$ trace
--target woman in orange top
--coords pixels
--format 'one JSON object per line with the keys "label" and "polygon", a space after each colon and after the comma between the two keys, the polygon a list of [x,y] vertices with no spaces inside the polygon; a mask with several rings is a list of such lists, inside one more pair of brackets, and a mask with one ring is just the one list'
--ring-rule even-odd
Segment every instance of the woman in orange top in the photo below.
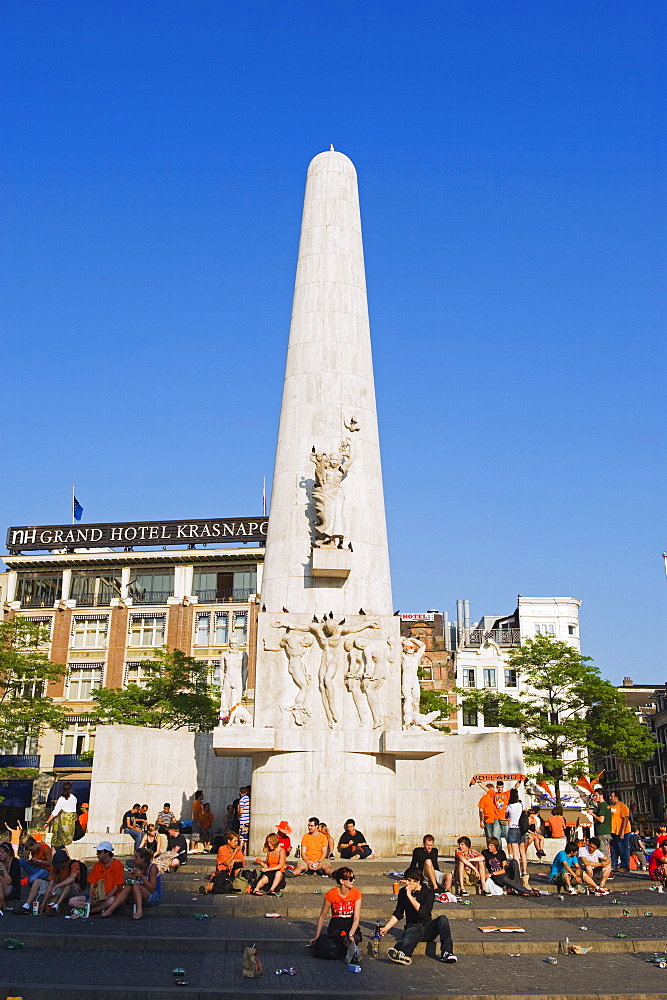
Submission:
{"label": "woman in orange top", "polygon": [[272,882],[267,894],[274,895],[284,886],[284,872],[286,865],[286,852],[280,843],[280,839],[277,834],[271,833],[265,838],[264,847],[266,854],[265,862],[257,859],[262,868],[262,874],[255,886],[252,894],[263,895],[262,887]]}
{"label": "woman in orange top", "polygon": [[331,910],[332,916],[327,929],[327,935],[337,937],[345,934],[349,943],[360,942],[362,938],[359,928],[362,897],[361,892],[354,886],[355,878],[353,870],[347,867],[342,867],[333,872],[333,877],[338,885],[325,894],[321,912],[318,918],[314,937],[309,941],[309,946],[313,945],[322,932],[327,913]]}
{"label": "woman in orange top", "polygon": [[209,878],[208,884],[198,887],[201,894],[212,893],[214,886],[214,880],[217,873],[223,872],[233,879],[239,869],[243,869],[244,863],[243,849],[240,840],[239,834],[230,831],[227,836],[227,841],[217,850],[216,869]]}
{"label": "woman in orange top", "polygon": [[211,841],[211,830],[215,817],[213,813],[211,812],[210,803],[204,803],[200,820],[201,834],[201,839],[202,845],[206,848],[210,847]]}

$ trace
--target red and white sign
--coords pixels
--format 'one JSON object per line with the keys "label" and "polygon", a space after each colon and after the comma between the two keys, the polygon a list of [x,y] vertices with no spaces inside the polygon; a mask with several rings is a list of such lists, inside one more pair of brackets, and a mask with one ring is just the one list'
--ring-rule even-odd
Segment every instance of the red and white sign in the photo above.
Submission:
{"label": "red and white sign", "polygon": [[434,613],[401,613],[401,621],[434,621]]}

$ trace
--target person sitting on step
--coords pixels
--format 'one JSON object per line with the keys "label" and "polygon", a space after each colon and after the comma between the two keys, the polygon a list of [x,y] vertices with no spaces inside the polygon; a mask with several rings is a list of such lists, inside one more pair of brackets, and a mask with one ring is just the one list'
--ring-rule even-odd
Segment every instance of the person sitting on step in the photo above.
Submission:
{"label": "person sitting on step", "polygon": [[216,887],[216,879],[222,875],[233,881],[238,872],[243,869],[245,861],[239,834],[230,830],[226,838],[226,842],[218,848],[216,860],[216,868],[209,878],[208,883],[199,887],[199,894],[213,893]]}
{"label": "person sitting on step", "polygon": [[438,850],[435,846],[435,839],[432,835],[428,834],[423,837],[422,847],[414,848],[409,868],[416,868],[423,873],[425,880],[429,882],[434,891],[447,891],[451,890],[452,878],[451,873],[440,872],[438,858]]}
{"label": "person sitting on step", "polygon": [[340,867],[331,874],[337,885],[326,893],[318,919],[314,936],[308,943],[309,947],[315,945],[314,955],[317,955],[317,942],[320,937],[329,909],[332,913],[326,933],[327,938],[336,938],[346,945],[341,950],[349,962],[357,955],[357,947],[363,938],[359,928],[362,902],[362,893],[355,886],[355,875],[350,867]]}
{"label": "person sitting on step", "polygon": [[335,858],[334,849],[334,840],[326,823],[320,821],[319,826],[319,831],[324,834],[327,838],[328,845],[327,850],[327,856],[330,860]]}
{"label": "person sitting on step", "polygon": [[292,873],[294,877],[305,874],[312,875],[318,874],[331,876],[333,871],[327,860],[328,842],[327,838],[319,829],[319,819],[313,816],[308,819],[308,832],[302,837],[301,846],[301,857],[295,866]]}
{"label": "person sitting on step", "polygon": [[488,895],[485,889],[486,872],[485,860],[482,854],[471,847],[471,840],[464,836],[457,840],[458,847],[455,853],[455,869],[456,881],[459,887],[459,895],[464,896],[469,895],[464,886],[480,883],[482,894]]}
{"label": "person sitting on step", "polygon": [[338,849],[341,858],[348,860],[355,859],[359,860],[372,857],[372,852],[371,848],[366,841],[364,835],[355,828],[355,819],[348,819],[345,823],[345,829],[338,842]]}
{"label": "person sitting on step", "polygon": [[264,844],[265,860],[256,859],[261,866],[263,873],[258,880],[253,891],[254,894],[263,895],[263,886],[270,885],[267,894],[276,895],[285,884],[284,875],[286,864],[286,852],[280,844],[280,839],[277,834],[271,833],[266,838]]}
{"label": "person sitting on step", "polygon": [[158,905],[162,897],[162,887],[161,876],[150,852],[143,848],[139,848],[134,852],[133,867],[128,869],[126,877],[128,882],[116,893],[107,907],[102,911],[101,916],[106,917],[111,916],[116,909],[131,898],[134,905],[133,919],[138,920],[143,917],[143,908]]}
{"label": "person sitting on step", "polygon": [[408,965],[412,963],[412,955],[418,942],[422,940],[428,942],[440,937],[440,961],[446,963],[454,963],[458,960],[454,953],[450,927],[448,919],[445,915],[432,919],[432,910],[435,899],[435,893],[429,881],[423,877],[422,873],[417,867],[409,867],[405,873],[406,885],[400,888],[394,912],[385,925],[380,928],[380,935],[385,936],[389,930],[405,917],[405,926],[400,946],[389,948],[387,952],[389,959],[397,964]]}

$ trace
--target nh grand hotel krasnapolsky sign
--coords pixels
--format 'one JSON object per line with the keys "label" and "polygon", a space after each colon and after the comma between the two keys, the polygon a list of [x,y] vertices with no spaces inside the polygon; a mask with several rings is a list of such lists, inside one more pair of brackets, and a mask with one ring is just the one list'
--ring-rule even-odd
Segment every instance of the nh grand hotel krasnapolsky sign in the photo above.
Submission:
{"label": "nh grand hotel krasnapolsky sign", "polygon": [[57,525],[9,527],[7,535],[7,549],[13,554],[28,551],[70,548],[123,547],[194,544],[198,543],[265,542],[268,524],[267,517],[247,518],[115,523],[80,525]]}

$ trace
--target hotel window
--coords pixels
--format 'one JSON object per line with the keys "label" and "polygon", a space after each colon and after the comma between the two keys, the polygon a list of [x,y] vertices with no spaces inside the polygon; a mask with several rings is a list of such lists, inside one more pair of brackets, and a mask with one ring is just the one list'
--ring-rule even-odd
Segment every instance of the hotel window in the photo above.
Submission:
{"label": "hotel window", "polygon": [[475,668],[463,668],[462,685],[463,687],[476,688]]}
{"label": "hotel window", "polygon": [[478,727],[478,713],[476,708],[468,706],[464,702],[462,709],[462,721],[464,726]]}
{"label": "hotel window", "polygon": [[44,632],[44,641],[39,643],[41,647],[48,646],[52,638],[53,620],[53,615],[46,616],[24,616],[24,620],[39,626]]}
{"label": "hotel window", "polygon": [[92,607],[109,605],[112,598],[119,598],[121,594],[121,580],[119,575],[112,574],[105,576],[100,576],[95,572],[90,573],[73,573],[70,597],[81,607],[87,606]]}
{"label": "hotel window", "polygon": [[535,623],[534,627],[536,635],[544,634],[545,635],[556,635],[556,629],[555,624],[551,623]]}
{"label": "hotel window", "polygon": [[229,616],[227,612],[215,612],[215,628],[214,645],[228,645],[229,623]]}
{"label": "hotel window", "polygon": [[514,669],[506,668],[504,672],[505,680],[505,688],[517,688],[517,671]]}
{"label": "hotel window", "polygon": [[486,688],[496,688],[496,668],[483,668],[483,686]]}
{"label": "hotel window", "polygon": [[75,648],[101,648],[107,646],[108,616],[89,617],[75,616],[72,625],[72,635],[70,645]]}
{"label": "hotel window", "polygon": [[127,662],[125,665],[124,680],[124,687],[133,684],[140,688],[145,688],[148,682],[156,672],[147,667],[146,662]]}
{"label": "hotel window", "polygon": [[499,726],[498,711],[498,704],[487,703],[484,708],[484,726],[488,728],[496,728]]}
{"label": "hotel window", "polygon": [[41,679],[36,679],[29,677],[16,677],[11,686],[11,696],[17,698],[25,699],[40,698],[44,696],[46,692],[46,682]]}
{"label": "hotel window", "polygon": [[196,616],[195,639],[195,645],[206,646],[210,645],[210,612],[203,613],[198,612]]}
{"label": "hotel window", "polygon": [[128,595],[136,604],[164,604],[174,593],[174,575],[172,570],[167,573],[153,572],[141,573],[131,578],[128,588]]}
{"label": "hotel window", "polygon": [[54,603],[60,599],[62,591],[62,575],[31,574],[30,576],[18,576],[17,599],[23,607],[53,607]]}
{"label": "hotel window", "polygon": [[70,717],[67,721],[67,727],[61,738],[61,752],[64,754],[80,754],[93,751],[95,742],[95,725],[96,724]]}
{"label": "hotel window", "polygon": [[156,647],[164,645],[166,615],[132,615],[130,621],[130,645],[142,647]]}
{"label": "hotel window", "polygon": [[70,665],[68,670],[66,698],[71,701],[86,701],[91,700],[93,691],[101,686],[102,678],[103,664]]}
{"label": "hotel window", "polygon": [[245,644],[247,641],[248,611],[234,612],[233,636],[232,639],[240,644]]}
{"label": "hotel window", "polygon": [[433,681],[433,665],[431,660],[427,657],[423,657],[420,661],[418,675],[419,679],[422,680]]}

